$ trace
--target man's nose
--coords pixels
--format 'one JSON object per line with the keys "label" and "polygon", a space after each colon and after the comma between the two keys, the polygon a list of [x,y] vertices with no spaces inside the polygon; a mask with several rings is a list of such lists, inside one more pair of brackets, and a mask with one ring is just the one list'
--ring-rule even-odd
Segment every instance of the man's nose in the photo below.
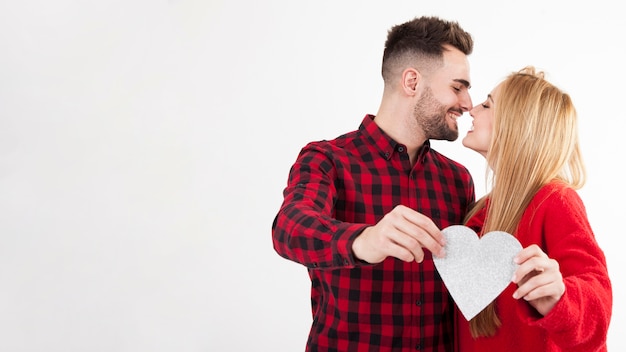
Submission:
{"label": "man's nose", "polygon": [[468,92],[466,92],[461,96],[460,103],[462,111],[466,112],[471,111],[473,105],[472,104],[471,96],[470,96]]}

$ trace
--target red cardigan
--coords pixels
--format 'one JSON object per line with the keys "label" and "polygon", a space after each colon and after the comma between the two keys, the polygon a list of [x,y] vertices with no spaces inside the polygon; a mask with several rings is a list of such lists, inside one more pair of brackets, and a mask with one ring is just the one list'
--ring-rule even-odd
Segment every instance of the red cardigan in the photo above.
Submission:
{"label": "red cardigan", "polygon": [[[534,197],[522,217],[516,232],[516,236],[524,248],[532,244],[537,244],[551,257],[559,263],[566,287],[564,295],[549,313],[543,317],[523,299],[515,300],[512,295],[518,285],[511,283],[496,300],[496,309],[502,325],[494,337],[473,339],[469,331],[469,325],[457,307],[455,320],[457,328],[455,350],[460,352],[473,351],[555,351],[582,352],[607,351],[606,341],[612,308],[612,290],[604,254],[596,241],[588,220],[583,202],[574,190],[559,182],[553,182],[541,188]],[[476,214],[466,225],[479,233],[484,222],[485,210]]]}

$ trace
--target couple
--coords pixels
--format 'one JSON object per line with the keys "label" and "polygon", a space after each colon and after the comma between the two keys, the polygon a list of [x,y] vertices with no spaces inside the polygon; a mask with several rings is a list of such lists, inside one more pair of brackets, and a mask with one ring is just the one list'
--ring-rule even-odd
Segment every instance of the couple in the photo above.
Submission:
{"label": "couple", "polygon": [[[456,23],[433,17],[420,17],[389,29],[382,61],[384,91],[378,114],[365,116],[359,129],[329,141],[311,142],[303,148],[290,171],[283,203],[272,225],[273,245],[278,254],[309,268],[313,320],[306,351],[606,351],[606,338],[612,310],[612,292],[603,251],[597,244],[580,197],[576,193],[586,179],[578,143],[576,113],[570,97],[529,66],[510,75],[495,87],[483,102],[472,107],[468,58],[473,49],[473,38]],[[445,244],[441,229],[463,223],[480,235],[497,230],[513,234],[524,247],[514,259],[519,265],[509,286],[484,310],[468,322],[455,306],[434,266],[432,255],[445,256]],[[429,139],[456,141],[458,137],[457,119],[468,110],[474,125],[463,139],[463,145],[485,156],[491,175],[491,190],[476,202],[472,177],[465,167],[431,149]]]}

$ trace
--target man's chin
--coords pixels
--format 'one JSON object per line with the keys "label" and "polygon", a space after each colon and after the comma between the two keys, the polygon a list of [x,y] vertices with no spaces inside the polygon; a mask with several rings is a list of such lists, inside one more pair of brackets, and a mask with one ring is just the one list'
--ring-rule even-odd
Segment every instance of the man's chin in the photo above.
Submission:
{"label": "man's chin", "polygon": [[454,131],[450,130],[448,133],[435,137],[434,137],[430,139],[436,140],[455,141],[458,139],[459,135],[458,131]]}

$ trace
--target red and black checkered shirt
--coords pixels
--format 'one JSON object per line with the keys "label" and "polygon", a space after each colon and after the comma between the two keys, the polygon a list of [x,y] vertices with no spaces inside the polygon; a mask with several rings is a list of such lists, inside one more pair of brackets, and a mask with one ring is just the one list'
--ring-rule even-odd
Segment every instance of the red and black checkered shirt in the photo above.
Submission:
{"label": "red and black checkered shirt", "polygon": [[311,297],[313,320],[306,351],[448,351],[452,349],[453,330],[453,307],[451,299],[434,267],[431,255],[427,250],[423,263],[409,263],[389,257],[375,266],[354,258],[351,247],[355,238],[366,227],[376,223],[396,206],[402,204],[429,216],[439,228],[461,223],[468,207],[475,199],[473,180],[465,167],[431,149],[428,140],[420,150],[417,162],[412,167],[405,146],[395,142],[374,123],[374,116],[366,115],[359,129],[332,140],[310,143],[302,149],[290,172],[283,203],[274,221],[272,230],[274,247],[278,254],[307,267],[311,280]]}

